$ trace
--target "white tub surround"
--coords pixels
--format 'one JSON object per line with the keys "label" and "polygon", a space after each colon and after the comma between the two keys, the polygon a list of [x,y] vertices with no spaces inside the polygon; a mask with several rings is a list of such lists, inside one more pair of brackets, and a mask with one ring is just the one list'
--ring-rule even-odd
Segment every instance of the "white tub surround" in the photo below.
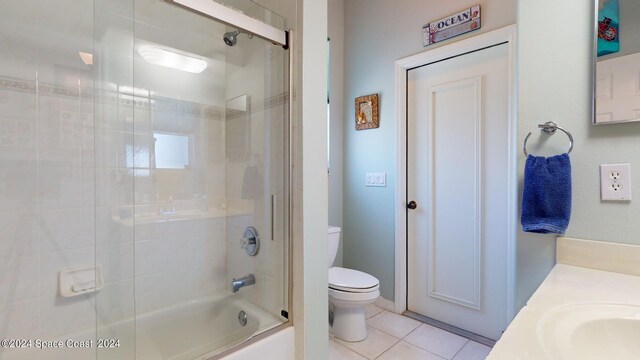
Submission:
{"label": "white tub surround", "polygon": [[289,327],[285,329],[249,345],[244,348],[239,350],[228,356],[221,359],[225,360],[251,360],[255,359],[270,360],[295,360],[295,332],[293,327]]}
{"label": "white tub surround", "polygon": [[507,329],[492,351],[487,360],[504,360],[509,359],[526,360],[559,359],[566,360],[615,359],[619,360],[636,359],[640,349],[637,340],[640,336],[640,246],[610,243],[559,237],[557,243],[557,264]]}
{"label": "white tub surround", "polygon": [[[154,360],[161,359],[184,360],[215,358],[221,354],[259,334],[279,326],[282,321],[249,301],[223,291],[219,294],[136,315],[135,319],[131,318],[55,338],[43,338],[48,344],[63,344],[57,347],[50,345],[46,348],[40,349],[34,339],[33,345],[20,348],[0,349],[0,360],[27,360],[39,358],[50,360],[77,360],[95,358],[97,352],[99,359],[112,360],[129,359],[134,352],[136,360]],[[264,359],[294,359],[288,354],[294,350],[293,330],[285,329],[247,346],[255,350],[243,350],[242,354],[248,354],[260,359],[261,352],[257,349],[271,349],[268,353],[281,354],[283,357],[264,357]],[[244,326],[238,322],[239,311],[245,311],[247,321]],[[107,346],[99,339],[114,339],[118,342]],[[244,359],[249,357],[233,357],[228,359]],[[291,332],[288,336],[283,336],[284,331]]]}

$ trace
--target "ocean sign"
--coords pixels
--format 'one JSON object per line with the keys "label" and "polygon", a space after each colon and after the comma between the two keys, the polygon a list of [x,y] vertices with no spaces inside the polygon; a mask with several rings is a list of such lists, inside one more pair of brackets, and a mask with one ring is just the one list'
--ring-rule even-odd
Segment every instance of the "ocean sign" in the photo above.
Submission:
{"label": "ocean sign", "polygon": [[423,26],[423,47],[472,31],[479,29],[481,25],[480,5],[476,5],[472,7],[460,12],[427,24]]}

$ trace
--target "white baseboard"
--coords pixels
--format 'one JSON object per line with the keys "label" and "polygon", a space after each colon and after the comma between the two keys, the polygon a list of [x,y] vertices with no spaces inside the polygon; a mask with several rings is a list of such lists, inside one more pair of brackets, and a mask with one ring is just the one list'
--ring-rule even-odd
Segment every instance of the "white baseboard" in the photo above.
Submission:
{"label": "white baseboard", "polygon": [[381,296],[375,301],[375,305],[378,307],[391,312],[395,312],[395,302],[390,300],[387,300]]}

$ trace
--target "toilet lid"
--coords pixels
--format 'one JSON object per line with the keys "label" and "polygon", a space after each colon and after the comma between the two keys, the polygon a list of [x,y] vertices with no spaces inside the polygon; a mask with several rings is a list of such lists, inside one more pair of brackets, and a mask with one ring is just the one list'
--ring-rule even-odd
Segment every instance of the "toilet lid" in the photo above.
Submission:
{"label": "toilet lid", "polygon": [[331,267],[328,272],[329,287],[334,289],[352,292],[364,292],[373,291],[379,284],[379,280],[373,276],[363,272],[355,270],[338,267]]}

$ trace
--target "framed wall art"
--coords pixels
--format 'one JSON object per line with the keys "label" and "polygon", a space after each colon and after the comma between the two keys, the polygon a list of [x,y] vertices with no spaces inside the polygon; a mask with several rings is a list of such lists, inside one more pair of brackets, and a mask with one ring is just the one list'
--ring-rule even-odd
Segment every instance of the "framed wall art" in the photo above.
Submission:
{"label": "framed wall art", "polygon": [[374,129],[379,127],[378,95],[379,94],[372,94],[370,95],[363,96],[355,98],[355,120],[356,130]]}

